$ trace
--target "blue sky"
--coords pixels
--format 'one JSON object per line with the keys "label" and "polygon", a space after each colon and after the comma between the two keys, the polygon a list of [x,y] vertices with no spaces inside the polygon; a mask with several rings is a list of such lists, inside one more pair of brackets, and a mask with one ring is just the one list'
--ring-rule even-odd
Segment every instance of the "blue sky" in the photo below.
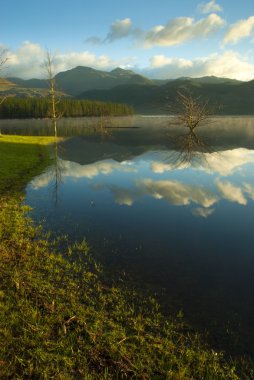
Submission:
{"label": "blue sky", "polygon": [[42,63],[45,55],[45,49],[49,49],[54,56],[55,72],[63,71],[81,65],[109,71],[118,66],[132,69],[147,76],[157,78],[174,78],[182,76],[200,77],[206,75],[214,75],[247,80],[254,79],[254,0],[231,1],[227,0],[209,0],[205,1],[185,0],[172,1],[168,0],[130,0],[122,2],[116,0],[100,1],[72,0],[74,1],[61,0],[9,0],[1,4],[0,45],[3,49],[7,49],[8,64],[4,71],[4,75],[27,78],[36,77],[43,77]]}

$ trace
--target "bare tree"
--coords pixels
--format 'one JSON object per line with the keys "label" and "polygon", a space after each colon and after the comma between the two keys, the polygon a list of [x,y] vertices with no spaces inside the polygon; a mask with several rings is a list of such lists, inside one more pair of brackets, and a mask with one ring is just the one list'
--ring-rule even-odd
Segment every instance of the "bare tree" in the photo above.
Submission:
{"label": "bare tree", "polygon": [[7,55],[6,57],[7,50],[5,49],[0,49],[0,70],[1,70],[3,66],[4,66],[8,59]]}
{"label": "bare tree", "polygon": [[55,207],[56,208],[57,208],[59,201],[59,194],[60,186],[62,182],[62,175],[63,169],[62,160],[59,158],[58,153],[59,148],[57,138],[54,145],[54,153],[52,171],[52,177],[53,189],[52,194],[54,199]]}
{"label": "bare tree", "polygon": [[177,106],[176,113],[178,120],[180,124],[187,127],[191,130],[193,130],[204,121],[209,119],[213,113],[208,101],[208,100],[203,101],[199,95],[199,97],[195,97],[188,93],[183,93],[179,91],[177,94]]}
{"label": "bare tree", "polygon": [[[8,59],[7,54],[6,56],[7,50],[5,49],[0,49],[0,71],[1,71]],[[3,103],[6,98],[6,96],[4,97],[0,100],[0,106]]]}
{"label": "bare tree", "polygon": [[4,96],[0,101],[0,105],[4,102],[7,97],[8,96]]}
{"label": "bare tree", "polygon": [[44,63],[44,67],[46,72],[47,78],[49,84],[50,96],[51,107],[50,114],[51,119],[52,119],[54,131],[54,136],[57,137],[57,120],[60,116],[60,115],[57,110],[57,103],[58,105],[59,101],[57,98],[56,83],[55,76],[53,70],[53,61],[52,54],[47,49]]}
{"label": "bare tree", "polygon": [[[6,49],[0,49],[0,72],[7,61],[8,59],[8,57],[6,55]],[[4,102],[7,96],[4,96],[4,97],[0,99],[0,105]],[[0,136],[2,136],[1,129],[0,131]]]}
{"label": "bare tree", "polygon": [[57,120],[63,115],[59,111],[58,107],[59,101],[57,91],[55,75],[53,68],[53,59],[52,55],[49,50],[47,50],[45,56],[44,64],[44,68],[48,82],[49,86],[50,104],[50,117],[52,121],[54,132],[55,141],[54,146],[54,152],[52,170],[52,180],[54,184],[53,189],[53,193],[55,201],[55,207],[57,207],[58,201],[59,186],[60,186],[62,176],[61,175],[62,170],[61,165],[61,161],[58,155],[58,142],[57,135],[58,137],[57,128]]}

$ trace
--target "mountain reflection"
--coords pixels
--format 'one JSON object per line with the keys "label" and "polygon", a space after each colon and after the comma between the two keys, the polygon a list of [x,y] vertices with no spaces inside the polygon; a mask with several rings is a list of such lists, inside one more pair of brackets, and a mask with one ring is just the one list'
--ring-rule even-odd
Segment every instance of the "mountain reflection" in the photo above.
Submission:
{"label": "mountain reflection", "polygon": [[[185,152],[179,152],[181,159],[176,166],[175,155],[176,150],[165,150],[145,153],[132,159],[119,162],[112,159],[99,161],[85,165],[81,165],[75,162],[64,160],[58,157],[58,149],[56,145],[54,164],[44,173],[33,180],[30,185],[32,189],[49,188],[57,202],[60,184],[64,187],[75,179],[75,186],[88,186],[93,192],[100,193],[104,191],[110,193],[116,204],[123,206],[131,206],[145,197],[159,201],[164,201],[173,206],[191,206],[190,212],[195,216],[206,218],[214,213],[216,205],[222,200],[246,206],[248,200],[254,200],[254,184],[249,181],[248,169],[254,162],[254,151],[242,148],[225,151],[221,151],[219,155],[202,151],[196,160],[196,144],[200,144],[200,140],[188,134],[182,142],[195,147],[195,152],[188,151],[184,157]],[[235,173],[241,173],[241,177]]]}

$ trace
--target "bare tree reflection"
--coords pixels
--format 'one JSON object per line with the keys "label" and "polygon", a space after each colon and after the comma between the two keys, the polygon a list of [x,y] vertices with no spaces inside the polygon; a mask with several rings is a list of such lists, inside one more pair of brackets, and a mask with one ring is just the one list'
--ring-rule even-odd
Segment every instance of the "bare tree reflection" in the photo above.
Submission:
{"label": "bare tree reflection", "polygon": [[205,137],[198,134],[193,128],[189,128],[189,130],[184,134],[176,137],[173,142],[173,150],[171,154],[171,158],[170,161],[173,162],[176,166],[180,166],[190,164],[201,159],[206,161],[206,154],[208,153],[212,154],[214,150]]}
{"label": "bare tree reflection", "polygon": [[[8,59],[8,57],[6,55],[6,49],[4,49],[0,48],[0,72],[7,61]],[[4,102],[7,97],[8,96],[4,96],[0,98],[0,105]],[[2,134],[1,132],[1,128],[0,130],[0,138]],[[6,83],[4,80],[4,84]],[[2,84],[0,81],[0,85]],[[1,77],[0,79],[1,81]]]}
{"label": "bare tree reflection", "polygon": [[105,115],[101,115],[99,119],[97,124],[94,127],[94,133],[99,135],[101,138],[101,140],[102,142],[108,139],[112,134],[112,132],[110,128],[111,118],[110,116]]}
{"label": "bare tree reflection", "polygon": [[59,203],[59,191],[60,185],[62,181],[62,171],[63,169],[61,164],[61,160],[59,157],[58,153],[59,149],[58,142],[57,139],[54,144],[54,157],[52,177],[53,190],[52,193],[53,198],[55,207],[57,208]]}

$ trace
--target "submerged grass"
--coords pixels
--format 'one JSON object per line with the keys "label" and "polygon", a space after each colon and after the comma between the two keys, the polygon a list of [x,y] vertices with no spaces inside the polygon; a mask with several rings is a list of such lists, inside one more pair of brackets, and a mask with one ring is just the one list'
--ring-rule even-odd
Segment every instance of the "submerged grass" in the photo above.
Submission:
{"label": "submerged grass", "polygon": [[[184,379],[192,380],[208,379],[240,379],[232,362],[224,358],[222,353],[215,352],[203,343],[200,336],[191,332],[184,323],[182,316],[172,319],[163,317],[156,302],[152,299],[144,300],[141,295],[118,284],[108,285],[104,278],[105,274],[99,265],[90,257],[88,244],[84,241],[71,246],[62,241],[62,252],[56,251],[42,235],[40,228],[35,227],[27,215],[28,206],[20,206],[14,184],[15,196],[1,196],[0,204],[0,378],[7,379]],[[27,168],[30,175],[35,171],[37,161],[41,168],[48,160],[45,149],[38,148],[38,140],[36,144],[22,143],[22,150],[28,161],[19,156],[23,164],[19,166],[22,174],[26,168],[26,162],[30,163]],[[13,156],[15,152],[6,149],[1,162],[6,162],[12,172],[2,170],[1,175],[3,183],[1,190],[19,181],[19,171],[16,166],[16,159],[11,166],[9,158]],[[41,149],[45,158],[40,160]],[[3,153],[2,147],[6,143],[0,143],[0,149]],[[16,153],[22,154],[17,147]],[[30,151],[28,146],[34,146]]]}

